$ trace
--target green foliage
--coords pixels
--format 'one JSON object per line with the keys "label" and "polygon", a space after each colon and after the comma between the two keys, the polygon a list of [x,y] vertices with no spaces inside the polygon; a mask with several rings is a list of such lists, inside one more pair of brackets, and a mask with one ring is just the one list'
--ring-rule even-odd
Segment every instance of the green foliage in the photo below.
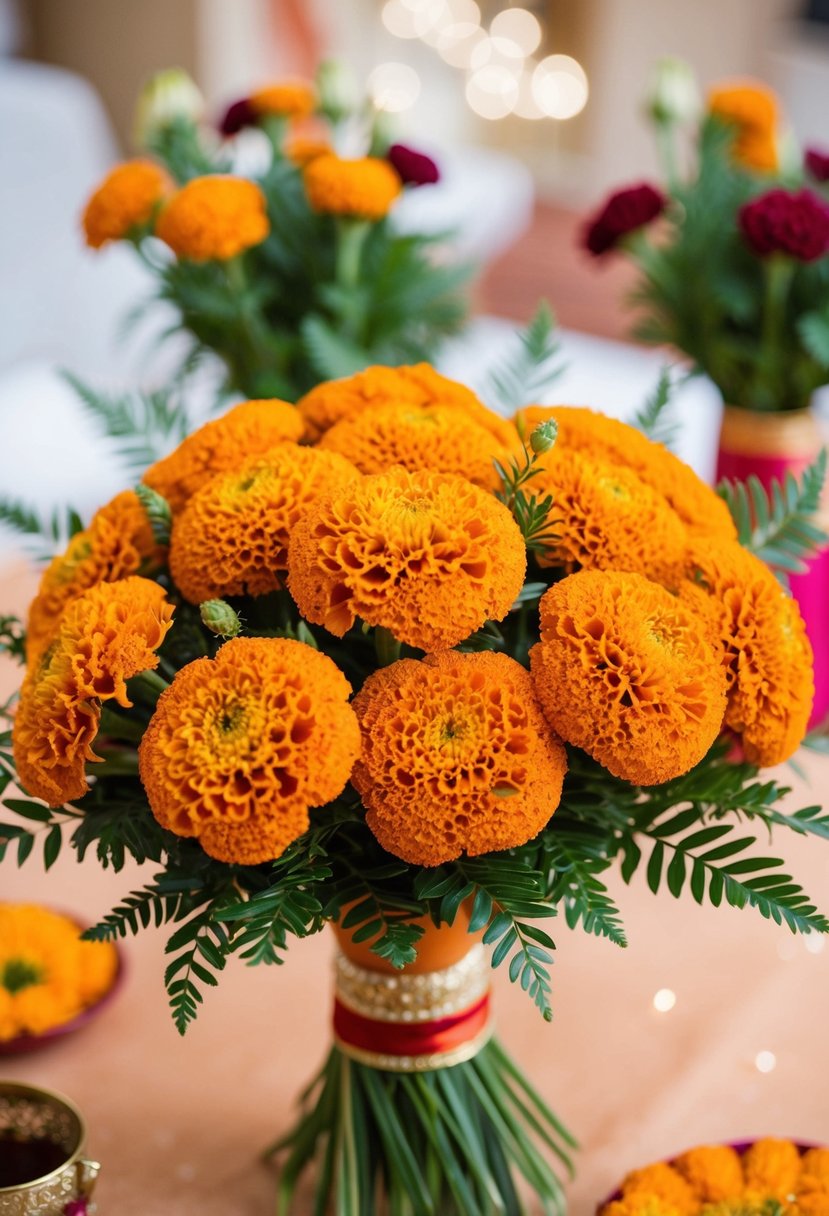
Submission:
{"label": "green foliage", "polygon": [[156,543],[160,546],[165,547],[169,546],[172,523],[172,513],[168,502],[158,493],[140,482],[135,485],[135,492],[146,512]]}
{"label": "green foliage", "polygon": [[497,461],[493,462],[503,485],[495,496],[508,507],[520,529],[527,548],[531,552],[540,552],[556,543],[557,537],[553,529],[554,521],[550,517],[554,505],[552,495],[537,495],[527,492],[526,488],[529,482],[544,471],[539,453],[525,449],[521,460],[513,456],[507,469]]}
{"label": "green foliage", "polygon": [[64,377],[73,389],[101,435],[112,441],[112,449],[132,475],[141,475],[147,467],[162,457],[185,437],[193,427],[181,392],[173,388],[147,392],[131,392],[110,396],[95,390],[70,373],[64,371]]}
{"label": "green foliage", "polygon": [[199,1005],[204,1002],[199,984],[214,987],[218,984],[217,974],[224,969],[229,948],[228,931],[215,919],[213,907],[209,907],[198,912],[183,924],[167,942],[165,953],[176,955],[166,968],[164,980],[175,1025],[182,1036],[197,1015]]}
{"label": "green foliage", "polygon": [[669,413],[674,388],[670,366],[663,366],[654,390],[631,422],[634,426],[654,442],[661,443],[670,449],[676,437],[677,423]]}
{"label": "green foliage", "polygon": [[0,654],[4,654],[22,664],[25,663],[25,628],[19,618],[13,615],[0,615]]}
{"label": "green foliage", "polygon": [[520,344],[517,351],[491,372],[483,397],[494,410],[511,413],[524,406],[541,402],[556,379],[560,377],[565,368],[559,363],[560,344],[556,335],[556,319],[548,303],[542,299],[527,327],[520,334]]}
{"label": "green foliage", "polygon": [[78,512],[69,507],[61,511],[56,508],[48,515],[43,515],[34,508],[16,500],[0,497],[0,523],[24,538],[23,547],[37,562],[46,563],[59,553],[63,552],[72,536],[84,528]]}
{"label": "green foliage", "polygon": [[717,489],[726,502],[736,525],[740,543],[773,568],[785,585],[787,573],[803,572],[807,560],[828,543],[826,534],[813,520],[819,507],[827,466],[827,452],[824,447],[812,464],[805,469],[799,482],[789,470],[783,482],[773,479],[768,491],[753,474],[744,482],[734,482],[724,479]]}

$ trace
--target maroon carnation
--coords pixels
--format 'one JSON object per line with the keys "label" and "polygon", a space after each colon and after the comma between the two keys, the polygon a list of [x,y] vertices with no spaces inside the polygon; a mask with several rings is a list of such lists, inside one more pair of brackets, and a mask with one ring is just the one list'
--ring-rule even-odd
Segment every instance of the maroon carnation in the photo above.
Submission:
{"label": "maroon carnation", "polygon": [[811,262],[825,255],[829,250],[829,206],[814,193],[806,189],[796,192],[775,188],[744,205],[739,211],[739,223],[745,239],[754,252],[762,256],[778,253],[786,254],[802,262]]}
{"label": "maroon carnation", "polygon": [[401,144],[393,144],[388,149],[387,158],[405,185],[418,186],[437,183],[441,177],[436,163],[428,156]]}
{"label": "maroon carnation", "polygon": [[243,98],[230,104],[219,124],[220,133],[226,137],[234,136],[245,128],[257,125],[258,117],[248,98]]}
{"label": "maroon carnation", "polygon": [[664,195],[648,183],[642,183],[612,194],[597,213],[585,225],[582,236],[582,244],[590,253],[599,256],[613,249],[623,237],[650,222],[662,213],[667,201]]}
{"label": "maroon carnation", "polygon": [[821,183],[829,181],[829,153],[827,153],[815,148],[810,148],[806,150],[804,161],[805,168],[814,180]]}

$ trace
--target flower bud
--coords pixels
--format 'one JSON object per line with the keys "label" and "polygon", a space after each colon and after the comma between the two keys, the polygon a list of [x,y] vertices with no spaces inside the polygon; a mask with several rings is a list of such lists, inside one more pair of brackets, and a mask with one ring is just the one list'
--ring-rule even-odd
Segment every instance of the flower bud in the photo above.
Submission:
{"label": "flower bud", "polygon": [[701,111],[701,99],[693,71],[687,62],[677,57],[667,56],[658,60],[652,72],[650,88],[646,97],[646,112],[655,123],[668,125],[692,121]]}
{"label": "flower bud", "polygon": [[226,601],[220,599],[206,600],[200,604],[200,614],[203,624],[213,633],[225,639],[234,638],[241,632],[241,621],[237,613]]}
{"label": "flower bud", "polygon": [[149,79],[142,89],[135,111],[134,140],[139,148],[149,148],[157,135],[178,120],[196,124],[202,119],[205,109],[205,102],[202,94],[187,72],[178,67],[159,72]]}
{"label": "flower bud", "polygon": [[537,455],[541,455],[551,450],[556,442],[558,431],[558,424],[553,417],[538,424],[530,434],[530,444],[533,452]]}
{"label": "flower bud", "polygon": [[135,488],[135,492],[145,511],[153,533],[156,543],[164,547],[169,546],[172,521],[172,513],[168,502],[161,494],[140,482]]}
{"label": "flower bud", "polygon": [[333,122],[339,122],[354,112],[359,105],[359,93],[356,78],[350,68],[341,61],[333,59],[322,61],[314,78],[319,100],[319,109]]}

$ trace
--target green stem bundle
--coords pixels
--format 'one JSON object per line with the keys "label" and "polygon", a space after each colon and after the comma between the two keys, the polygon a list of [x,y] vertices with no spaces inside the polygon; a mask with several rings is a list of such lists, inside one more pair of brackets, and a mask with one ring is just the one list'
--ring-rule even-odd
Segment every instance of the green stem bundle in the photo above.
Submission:
{"label": "green stem bundle", "polygon": [[528,1189],[544,1216],[561,1216],[566,1207],[561,1179],[547,1158],[552,1155],[569,1177],[573,1175],[569,1152],[576,1142],[494,1038],[470,1061],[424,1073],[384,1072],[356,1062],[334,1047],[303,1099],[310,1104],[293,1129],[265,1153],[267,1161],[284,1153],[276,1203],[277,1216],[290,1216],[298,1180],[314,1161],[319,1161],[312,1216],[483,1216],[524,1216],[528,1210],[520,1192]]}

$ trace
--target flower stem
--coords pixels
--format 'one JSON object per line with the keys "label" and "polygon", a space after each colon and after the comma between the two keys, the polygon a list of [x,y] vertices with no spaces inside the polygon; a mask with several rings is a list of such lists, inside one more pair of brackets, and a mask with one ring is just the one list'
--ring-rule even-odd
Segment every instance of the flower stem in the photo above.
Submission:
{"label": "flower stem", "polygon": [[378,663],[381,667],[389,665],[398,660],[400,656],[401,644],[388,629],[377,625],[374,632],[375,649]]}
{"label": "flower stem", "polygon": [[663,173],[670,192],[672,195],[679,184],[679,176],[676,143],[674,136],[674,124],[663,120],[656,124],[656,146]]}
{"label": "flower stem", "polygon": [[99,731],[109,737],[135,743],[139,743],[143,737],[145,726],[142,722],[123,716],[104,704],[101,709],[101,714]]}
{"label": "flower stem", "polygon": [[763,397],[768,398],[770,409],[784,409],[786,404],[783,398],[783,379],[782,372],[785,355],[782,342],[787,301],[795,267],[794,261],[785,255],[772,254],[767,260],[761,341],[760,375],[766,382]]}
{"label": "flower stem", "polygon": [[336,278],[338,286],[351,291],[359,285],[360,277],[362,251],[370,226],[368,221],[348,219],[338,220],[337,229]]}

